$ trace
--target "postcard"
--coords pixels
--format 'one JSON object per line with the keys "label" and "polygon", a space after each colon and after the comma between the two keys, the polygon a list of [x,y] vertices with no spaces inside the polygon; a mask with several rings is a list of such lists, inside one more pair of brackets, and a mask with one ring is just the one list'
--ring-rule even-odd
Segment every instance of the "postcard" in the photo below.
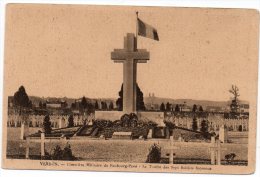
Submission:
{"label": "postcard", "polygon": [[4,74],[3,127],[3,147],[2,168],[11,169],[29,169],[103,171],[158,172],[193,173],[244,174],[254,173],[256,154],[256,121],[259,31],[259,12],[252,9],[229,9],[123,6],[81,5],[41,4],[7,4],[6,9]]}

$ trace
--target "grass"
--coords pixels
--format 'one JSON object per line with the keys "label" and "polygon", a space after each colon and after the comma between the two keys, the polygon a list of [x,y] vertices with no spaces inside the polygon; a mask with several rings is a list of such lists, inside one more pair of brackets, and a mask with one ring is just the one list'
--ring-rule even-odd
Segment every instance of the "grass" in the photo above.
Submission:
{"label": "grass", "polygon": [[[98,139],[84,138],[79,140],[74,140],[72,139],[68,141],[71,146],[72,152],[79,160],[92,161],[122,162],[144,163],[146,159],[149,152],[149,148],[155,143],[159,143],[159,145],[162,149],[162,154],[163,158],[167,158],[166,154],[170,152],[166,148],[169,144],[167,140],[163,139],[154,139],[145,141],[143,140],[118,140],[108,139],[110,140]],[[210,158],[210,154],[209,149],[210,143],[190,142],[188,143],[177,143],[175,144],[181,148],[174,150],[176,159],[181,159],[177,162],[184,163],[194,163],[196,162],[188,159],[197,159],[197,162],[204,160],[207,164]],[[19,140],[20,128],[8,128],[7,155],[8,158],[15,158],[22,157],[25,153],[25,140]],[[222,151],[221,156],[222,160],[224,160],[224,156],[229,153],[235,153],[236,155],[235,161],[236,160],[242,161],[246,162],[248,157],[248,148],[247,144],[225,144],[221,145],[227,149]],[[56,140],[47,140],[45,148],[48,153],[52,153],[55,146],[59,144],[62,148],[66,145],[66,141]],[[34,142],[36,141],[30,143],[30,153],[31,157],[40,155],[40,142]],[[36,132],[38,131],[35,129],[29,131]]]}

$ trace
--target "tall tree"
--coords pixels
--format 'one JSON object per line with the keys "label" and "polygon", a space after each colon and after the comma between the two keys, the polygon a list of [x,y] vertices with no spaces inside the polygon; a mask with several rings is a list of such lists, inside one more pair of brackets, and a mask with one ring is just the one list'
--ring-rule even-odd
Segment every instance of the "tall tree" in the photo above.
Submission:
{"label": "tall tree", "polygon": [[239,109],[239,104],[238,97],[240,96],[238,87],[236,85],[232,85],[232,87],[229,91],[233,96],[232,102],[231,102],[230,106],[231,114],[237,114]]}
{"label": "tall tree", "polygon": [[76,109],[76,103],[72,103],[71,105],[71,109]]}
{"label": "tall tree", "polygon": [[[145,110],[145,106],[143,98],[143,93],[139,87],[137,83],[136,86],[136,109],[139,110]],[[123,109],[123,83],[121,86],[121,89],[118,94],[119,94],[119,97],[116,102],[117,107],[119,111],[122,111]]]}
{"label": "tall tree", "polygon": [[193,131],[197,131],[198,130],[197,119],[196,117],[193,118],[192,127]]}
{"label": "tall tree", "polygon": [[165,111],[165,104],[163,103],[161,103],[160,107],[160,111]]}
{"label": "tall tree", "polygon": [[178,104],[175,106],[175,112],[180,112],[180,108]]}
{"label": "tall tree", "polygon": [[114,108],[113,102],[111,101],[109,105],[109,110],[113,110]]}
{"label": "tall tree", "polygon": [[208,132],[208,122],[206,120],[202,120],[201,125],[200,131],[204,133]]}
{"label": "tall tree", "polygon": [[102,101],[101,104],[102,110],[107,110],[108,106],[107,108],[107,103],[104,101]]}
{"label": "tall tree", "polygon": [[45,134],[50,134],[52,129],[51,126],[50,118],[49,115],[47,115],[44,117],[43,126],[43,130]]}
{"label": "tall tree", "polygon": [[80,104],[80,109],[83,113],[84,115],[85,113],[89,115],[90,114],[94,112],[94,105],[88,102],[85,96],[83,96]]}
{"label": "tall tree", "polygon": [[86,109],[88,104],[85,96],[83,96],[81,102],[81,107],[84,109]]}
{"label": "tall tree", "polygon": [[168,101],[166,104],[166,111],[171,111],[171,105]]}
{"label": "tall tree", "polygon": [[29,98],[25,90],[24,86],[20,86],[17,92],[15,92],[14,97],[14,106],[19,109],[19,114],[21,115],[23,109],[27,109],[32,107],[32,103]]}
{"label": "tall tree", "polygon": [[117,107],[118,111],[122,111],[123,109],[123,85],[122,83],[121,88],[119,92],[118,91],[119,97],[116,102]]}
{"label": "tall tree", "polygon": [[68,119],[68,127],[73,127],[74,125],[74,119],[73,115],[70,115]]}
{"label": "tall tree", "polygon": [[199,107],[199,112],[203,112],[204,111],[202,106]]}
{"label": "tall tree", "polygon": [[143,97],[143,93],[139,87],[137,83],[136,86],[136,98],[137,96],[136,101],[136,109],[139,110],[145,110],[146,109],[145,106]]}
{"label": "tall tree", "polygon": [[197,105],[195,103],[193,106],[192,112],[196,112],[197,110]]}
{"label": "tall tree", "polygon": [[98,110],[99,109],[99,105],[97,101],[95,103],[95,110]]}
{"label": "tall tree", "polygon": [[43,105],[41,101],[39,103],[39,108],[43,108]]}

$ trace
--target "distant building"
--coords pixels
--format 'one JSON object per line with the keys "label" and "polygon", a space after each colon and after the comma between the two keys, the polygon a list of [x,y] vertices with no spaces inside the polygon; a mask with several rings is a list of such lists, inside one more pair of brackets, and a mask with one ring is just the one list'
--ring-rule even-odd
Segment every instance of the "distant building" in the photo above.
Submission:
{"label": "distant building", "polygon": [[249,113],[249,104],[240,104],[240,113]]}
{"label": "distant building", "polygon": [[206,111],[209,112],[221,112],[224,110],[220,107],[216,106],[206,106]]}
{"label": "distant building", "polygon": [[67,105],[66,101],[62,100],[53,100],[51,101],[47,100],[46,103],[46,107],[48,108],[52,108],[56,109],[61,108],[66,108],[67,106]]}
{"label": "distant building", "polygon": [[149,95],[147,103],[145,104],[146,110],[152,110],[156,111],[160,110],[160,106],[158,104],[154,103],[155,97],[154,93],[149,93]]}
{"label": "distant building", "polygon": [[179,104],[180,110],[182,112],[191,112],[192,110],[192,108],[185,103],[187,102],[182,103],[184,104]]}

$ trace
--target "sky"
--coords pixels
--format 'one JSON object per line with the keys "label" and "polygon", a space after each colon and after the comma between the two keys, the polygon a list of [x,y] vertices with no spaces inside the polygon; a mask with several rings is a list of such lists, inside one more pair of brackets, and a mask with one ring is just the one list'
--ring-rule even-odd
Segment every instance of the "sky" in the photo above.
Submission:
{"label": "sky", "polygon": [[138,64],[137,79],[138,84],[145,96],[152,92],[158,97],[178,99],[182,98],[189,99],[224,101],[230,99],[231,95],[228,91],[234,83],[240,90],[241,99],[248,100],[256,96],[257,70],[257,57],[258,48],[257,44],[258,20],[256,11],[252,10],[185,8],[127,7],[72,5],[8,5],[6,17],[5,55],[4,68],[4,87],[6,95],[13,95],[20,85],[24,85],[28,95],[44,97],[52,96],[78,98],[84,96],[95,98],[116,98],[121,87],[123,76],[123,66],[119,63],[113,63],[110,54],[113,50],[123,48],[123,37],[128,33],[136,33],[136,16],[134,12],[138,11],[140,19],[153,26],[157,29],[160,41],[156,41],[142,37],[138,37],[138,48],[150,51],[150,61]]}

